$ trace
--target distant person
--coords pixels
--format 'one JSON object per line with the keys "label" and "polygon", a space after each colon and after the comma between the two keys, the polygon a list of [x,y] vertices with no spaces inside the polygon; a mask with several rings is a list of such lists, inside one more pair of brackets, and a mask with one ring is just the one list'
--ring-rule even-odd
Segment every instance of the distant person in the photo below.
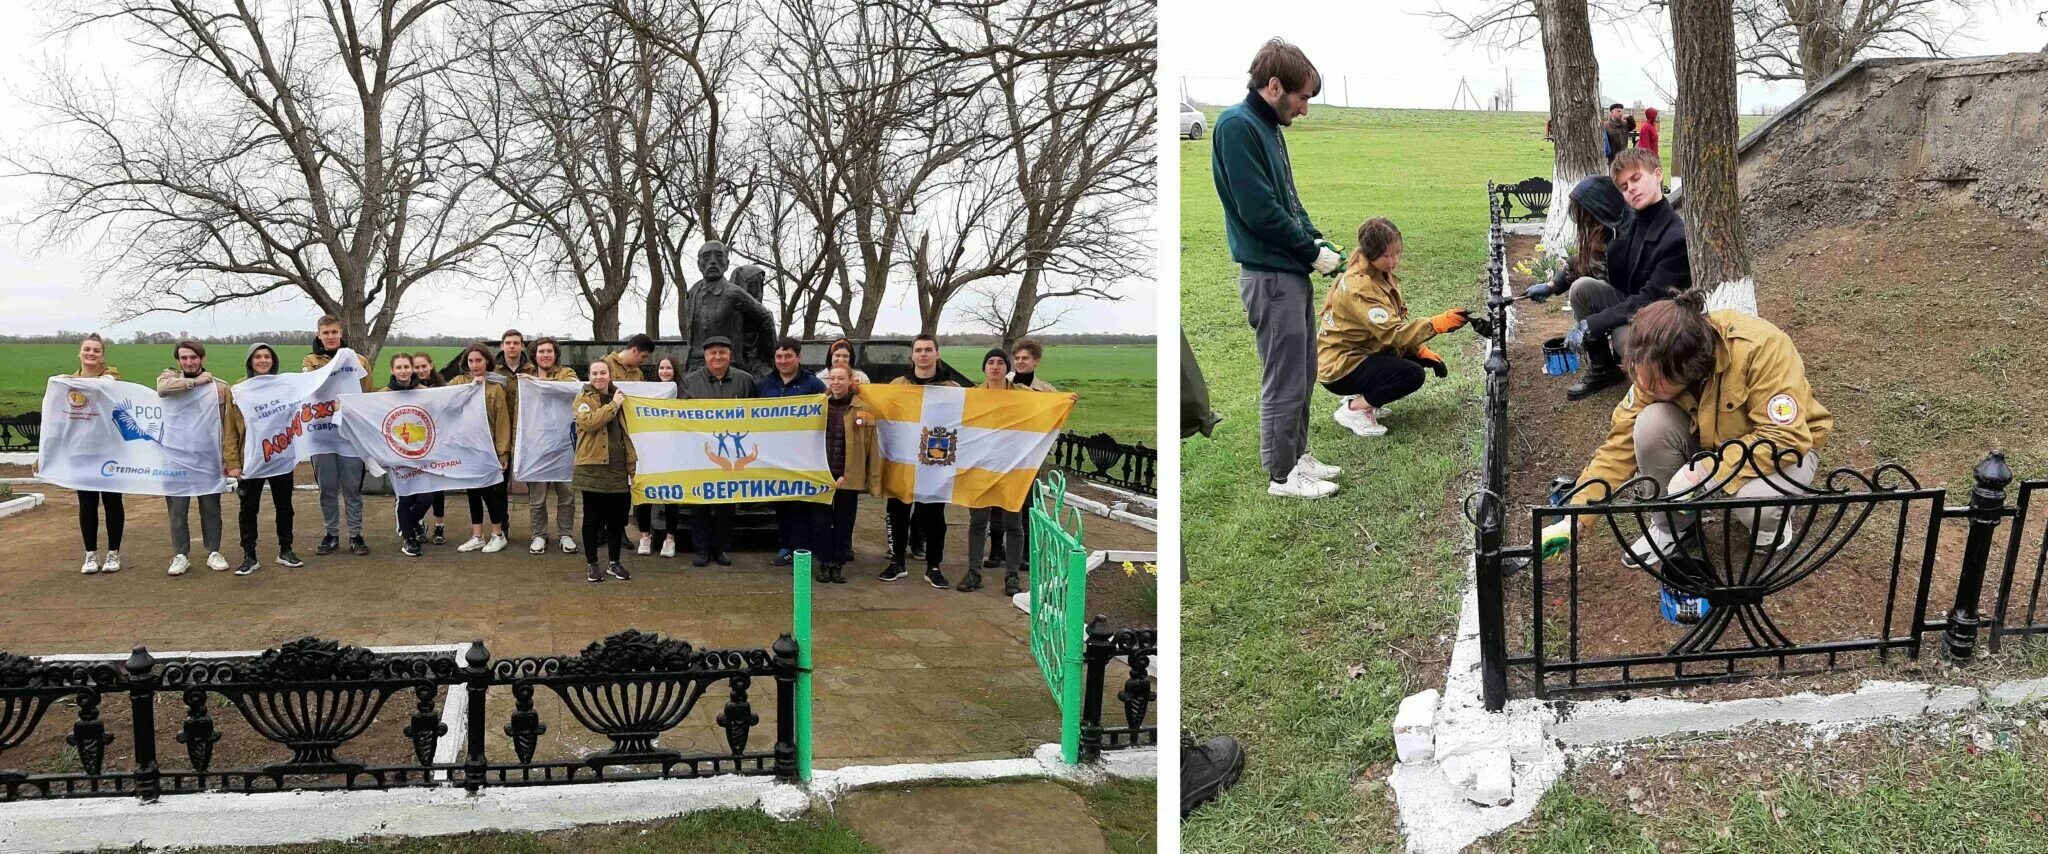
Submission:
{"label": "distant person", "polygon": [[[239,407],[230,404],[224,411],[222,446],[225,475],[237,481],[239,540],[244,559],[233,572],[237,576],[246,576],[254,573],[260,565],[256,556],[257,536],[257,518],[264,489],[268,487],[273,507],[278,550],[276,563],[294,569],[304,565],[293,549],[293,491],[294,469],[288,469],[269,478],[243,479],[243,446],[247,425]],[[279,372],[280,362],[273,348],[265,342],[250,344],[245,361],[245,382],[257,376],[274,375]]]}
{"label": "distant person", "polygon": [[[913,528],[921,534],[925,549],[923,557],[926,567],[924,578],[935,589],[950,589],[950,584],[941,570],[947,526],[944,502],[905,502],[892,497],[886,503],[886,528],[890,561],[879,577],[883,582],[892,582],[907,576],[906,559]],[[939,348],[935,335],[919,334],[912,342],[912,373],[891,380],[891,385],[925,385],[957,387],[958,383],[942,378],[938,372]],[[875,471],[869,477],[880,478],[880,471]]]}
{"label": "distant person", "polygon": [[[572,404],[576,429],[575,469],[572,483],[582,493],[584,517],[583,532],[588,582],[601,583],[607,575],[624,582],[632,577],[620,561],[630,500],[629,481],[636,454],[625,432],[623,412],[625,397],[611,381],[611,358],[605,357],[589,365],[589,380]],[[600,544],[607,549],[609,563],[601,569],[596,555]]]}
{"label": "distant person", "polygon": [[[340,549],[340,524],[345,510],[351,554],[369,555],[370,550],[362,536],[362,486],[366,471],[364,462],[359,458],[337,453],[313,454],[314,476],[318,485],[324,537],[316,548],[316,555],[327,555]],[[316,321],[316,333],[311,352],[302,359],[301,372],[315,371],[328,364],[336,353],[350,345],[344,340],[341,320],[331,315],[323,315]],[[363,371],[359,391],[367,393],[373,389],[372,369],[366,355],[356,353]]]}
{"label": "distant person", "polygon": [[1341,397],[1332,419],[1359,437],[1385,436],[1387,429],[1379,423],[1386,407],[1420,389],[1428,369],[1440,379],[1448,376],[1447,364],[1425,342],[1463,328],[1469,323],[1469,310],[1456,306],[1432,317],[1410,320],[1407,301],[1396,275],[1403,255],[1401,232],[1390,220],[1376,217],[1363,222],[1356,235],[1357,243],[1344,274],[1332,286],[1323,307],[1317,339],[1317,377],[1325,389]]}
{"label": "distant person", "polygon": [[1602,124],[1604,140],[1603,146],[1605,159],[1611,164],[1616,156],[1632,147],[1632,134],[1635,129],[1635,120],[1626,114],[1623,105],[1616,103],[1610,105],[1605,119]]}
{"label": "distant person", "polygon": [[1260,396],[1260,447],[1271,495],[1312,499],[1334,494],[1341,469],[1318,461],[1309,452],[1309,407],[1316,362],[1311,272],[1328,275],[1340,268],[1343,258],[1314,225],[1300,202],[1282,130],[1309,113],[1309,102],[1321,89],[1320,74],[1299,48],[1275,38],[1261,47],[1250,65],[1246,99],[1222,112],[1215,123],[1212,148],[1212,177],[1223,208],[1225,234],[1232,258],[1240,265],[1239,290],[1263,369]]}
{"label": "distant person", "polygon": [[[480,384],[484,387],[486,418],[501,469],[509,472],[511,452],[511,417],[508,412],[507,395],[501,383],[491,380],[492,358],[485,344],[479,343],[466,348],[460,360],[467,367],[467,373],[451,381],[449,385]],[[473,537],[458,547],[457,551],[495,553],[508,546],[509,515],[506,482],[502,480],[496,484],[467,490]],[[485,537],[486,518],[490,527],[490,537]]]}
{"label": "distant person", "polygon": [[[827,523],[822,514],[828,508],[815,502],[803,501],[774,502],[778,535],[778,551],[771,566],[791,566],[796,551],[807,550],[813,552],[813,560],[822,560],[825,551],[820,526]],[[815,375],[801,370],[801,342],[792,337],[783,337],[774,344],[771,354],[772,371],[756,381],[756,397],[764,398],[826,394],[826,387]]]}
{"label": "distant person", "polygon": [[[86,552],[81,570],[82,574],[113,573],[121,569],[119,552],[125,525],[125,510],[122,493],[109,491],[78,490],[76,494],[79,501],[79,524]],[[90,333],[82,339],[78,355],[79,369],[66,377],[120,379],[119,370],[105,362],[105,341],[98,333]],[[102,561],[98,546],[99,519],[102,506],[104,510],[109,546]]]}
{"label": "distant person", "polygon": [[[733,343],[725,336],[711,336],[700,345],[704,364],[685,375],[682,386],[683,398],[695,400],[749,399],[756,396],[757,381],[751,374],[732,365]],[[693,547],[696,554],[692,566],[703,567],[715,562],[721,566],[731,566],[728,550],[734,534],[735,510],[731,503],[691,505]]]}
{"label": "distant person", "polygon": [[620,382],[643,381],[643,373],[640,367],[646,358],[653,354],[655,348],[651,338],[645,333],[630,336],[625,347],[619,351],[601,358],[609,365],[611,382]]}
{"label": "distant person", "polygon": [[[175,367],[166,369],[157,377],[156,390],[161,395],[179,394],[210,386],[220,407],[228,406],[228,385],[214,377],[205,367],[206,349],[199,341],[185,340],[174,346]],[[170,521],[170,533],[174,556],[168,570],[170,576],[184,575],[190,566],[189,554],[190,540],[189,520],[192,498],[187,496],[169,496],[165,499]],[[203,543],[209,552],[205,562],[212,571],[227,571],[231,566],[220,552],[222,533],[221,500],[220,493],[198,496]]]}
{"label": "distant person", "polygon": [[1605,281],[1607,277],[1607,256],[1610,245],[1623,222],[1633,217],[1633,213],[1610,176],[1600,175],[1585,178],[1572,188],[1569,195],[1568,213],[1576,233],[1577,250],[1553,275],[1550,281],[1529,286],[1524,296],[1541,304],[1551,296],[1568,292],[1573,283],[1583,278]]}
{"label": "distant person", "polygon": [[[419,352],[411,356],[416,384],[423,388],[443,387],[445,384],[435,367],[431,355],[425,352]],[[436,491],[432,494],[432,505],[431,512],[434,522],[431,535],[431,543],[438,545],[445,544],[445,491]]]}
{"label": "distant person", "polygon": [[849,369],[855,389],[860,384],[869,382],[868,376],[856,366],[857,356],[854,344],[848,338],[842,337],[832,342],[828,347],[826,368],[817,373],[820,381],[829,385],[829,371],[831,367],[843,365]]}
{"label": "distant person", "polygon": [[1642,149],[1627,149],[1610,165],[1610,176],[1634,214],[1623,222],[1607,252],[1607,280],[1581,278],[1571,286],[1569,298],[1576,323],[1564,341],[1568,347],[1586,353],[1589,364],[1578,382],[1567,389],[1567,399],[1579,400],[1627,380],[1619,365],[1631,335],[1629,324],[1636,311],[1656,301],[1667,299],[1693,286],[1683,223],[1661,192],[1662,169],[1656,155]]}
{"label": "distant person", "polygon": [[[674,558],[680,539],[680,504],[661,504],[662,531],[654,528],[654,504],[643,503],[634,508],[635,523],[640,533],[635,554],[643,556],[658,553],[661,558]],[[676,388],[678,398],[684,397],[681,386],[683,357],[663,355],[656,360],[655,381],[672,383]]]}
{"label": "distant person", "polygon": [[[555,500],[555,517],[562,554],[575,554],[577,545],[570,532],[575,528],[577,507],[576,492],[571,482],[528,482],[529,516],[533,538],[528,551],[536,555],[544,554],[547,546],[546,535],[549,524],[548,497],[552,494]],[[573,369],[559,363],[560,345],[553,337],[542,337],[533,341],[534,377],[546,381],[577,381]]]}
{"label": "distant person", "polygon": [[1660,127],[1658,123],[1659,111],[1653,107],[1647,107],[1644,111],[1644,120],[1638,131],[1637,147],[1650,152],[1653,155],[1660,155]]}
{"label": "distant person", "polygon": [[[1815,399],[1798,352],[1789,336],[1768,321],[1732,309],[1703,314],[1705,294],[1693,288],[1676,298],[1654,302],[1635,315],[1633,342],[1623,358],[1634,385],[1613,411],[1609,433],[1578,478],[1575,503],[1610,500],[1610,491],[1641,474],[1658,486],[1664,496],[1686,499],[1729,496],[1756,499],[1805,494],[1818,468],[1817,452],[1832,433],[1833,415]],[[1694,524],[1693,513],[1649,513],[1645,533],[1629,545],[1622,558],[1631,567],[1655,568],[1676,552],[1678,539]],[[1750,549],[1767,557],[1798,540],[1797,532],[1781,530],[1784,506],[1736,510],[1732,515],[1751,532]],[[1708,610],[1703,599],[1666,586],[1660,595],[1666,619],[1683,624],[1696,623]],[[1573,523],[1569,520],[1546,528],[1542,541],[1547,553],[1569,545]],[[1751,448],[1746,458],[1693,457],[1732,441]],[[1584,515],[1582,525],[1591,525],[1597,517]],[[1599,481],[1608,489],[1584,486]]]}

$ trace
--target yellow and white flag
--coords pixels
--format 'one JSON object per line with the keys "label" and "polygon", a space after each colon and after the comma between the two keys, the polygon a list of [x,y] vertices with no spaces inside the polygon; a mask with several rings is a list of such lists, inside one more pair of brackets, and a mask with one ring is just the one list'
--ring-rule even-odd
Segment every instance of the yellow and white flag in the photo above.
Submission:
{"label": "yellow and white flag", "polygon": [[790,500],[831,502],[835,486],[825,452],[825,395],[759,399],[709,400],[670,400],[629,396],[625,408],[625,427],[638,457],[632,485],[632,504],[661,503],[708,504]]}
{"label": "yellow and white flag", "polygon": [[1071,393],[887,384],[862,384],[858,396],[879,417],[878,434],[884,459],[880,490],[882,495],[907,501],[949,503],[973,508],[990,507],[1021,508],[1032,482],[1078,399]]}

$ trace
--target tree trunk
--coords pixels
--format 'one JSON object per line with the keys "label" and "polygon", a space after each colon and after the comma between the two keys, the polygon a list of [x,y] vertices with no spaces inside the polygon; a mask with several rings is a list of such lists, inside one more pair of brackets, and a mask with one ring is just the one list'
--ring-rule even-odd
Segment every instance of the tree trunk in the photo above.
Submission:
{"label": "tree trunk", "polygon": [[607,341],[619,340],[619,308],[616,302],[609,305],[593,305],[592,321],[593,339]]}
{"label": "tree trunk", "polygon": [[1685,129],[1676,141],[1675,152],[1685,198],[1682,213],[1694,286],[1709,288],[1708,310],[1734,308],[1756,316],[1756,302],[1737,198],[1737,87],[1731,0],[1676,0],[1671,9],[1679,103],[1683,106]]}
{"label": "tree trunk", "polygon": [[1569,192],[1582,178],[1603,173],[1604,166],[1598,134],[1602,114],[1598,100],[1599,65],[1594,51],[1586,0],[1537,0],[1551,113],[1554,154],[1552,200],[1543,237],[1550,253],[1561,258],[1577,236],[1569,214]]}

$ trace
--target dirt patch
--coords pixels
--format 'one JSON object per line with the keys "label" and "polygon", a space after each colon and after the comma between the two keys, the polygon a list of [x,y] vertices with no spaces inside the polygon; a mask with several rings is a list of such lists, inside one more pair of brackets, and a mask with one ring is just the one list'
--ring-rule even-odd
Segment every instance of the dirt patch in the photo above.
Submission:
{"label": "dirt patch", "polygon": [[1127,565],[1123,563],[1106,563],[1088,575],[1088,612],[1091,619],[1098,615],[1107,616],[1112,629],[1154,628],[1158,626],[1158,601],[1157,562],[1143,563],[1132,562]]}
{"label": "dirt patch", "polygon": [[[2048,438],[2025,402],[2048,398],[2048,321],[2041,320],[2048,282],[2048,237],[1966,206],[1793,236],[1758,252],[1755,269],[1762,314],[1788,331],[1798,346],[1816,395],[1834,413],[1836,430],[1821,454],[1823,469],[1850,468],[1867,474],[1880,463],[1900,464],[1924,486],[1946,488],[1951,502],[1967,499],[1972,469],[1993,448],[2003,449],[2019,477],[2048,475]],[[1837,554],[1767,602],[1775,625],[1794,643],[1841,639],[1900,637],[1910,624],[1929,512],[1939,498],[1877,506]],[[1640,532],[1625,528],[1582,539],[1576,575],[1562,559],[1546,564],[1540,592],[1528,572],[1510,579],[1511,642],[1527,650],[1533,639],[1529,602],[1543,600],[1545,660],[1663,652],[1686,634],[1657,615],[1657,581],[1619,562],[1620,545]],[[1552,478],[1575,476],[1607,431],[1612,409],[1626,389],[1617,387],[1582,402],[1567,402],[1563,391],[1573,378],[1544,376],[1539,342],[1568,330],[1571,319],[1557,299],[1546,305],[1521,304],[1510,356],[1509,494],[1513,505],[1545,504]],[[1953,520],[1943,523],[1924,619],[1937,620],[1952,602],[1966,526]],[[1828,657],[1757,658],[1735,670],[1774,676],[1873,661],[1867,652]],[[1808,680],[1774,680],[1738,690],[1754,694],[1819,687]],[[2023,558],[2013,589],[2022,596],[2033,587],[2035,561]],[[1526,513],[1509,519],[1509,542],[1527,542],[1532,534]],[[1534,239],[1511,240],[1511,265],[1533,254]],[[1743,632],[1732,628],[1718,648],[1744,647]],[[1979,607],[1992,609],[1999,581],[1992,577]],[[1705,527],[1710,552],[1723,531]],[[1576,625],[1579,647],[1561,646]],[[1585,674],[1589,680],[1619,675],[1619,670]],[[1718,664],[1684,674],[1727,670]]]}
{"label": "dirt patch", "polygon": [[833,804],[834,814],[868,842],[891,854],[916,854],[973,850],[1028,850],[1042,854],[1107,854],[1109,849],[1084,800],[1072,790],[1051,782],[1016,782],[973,786],[870,789],[853,793]]}

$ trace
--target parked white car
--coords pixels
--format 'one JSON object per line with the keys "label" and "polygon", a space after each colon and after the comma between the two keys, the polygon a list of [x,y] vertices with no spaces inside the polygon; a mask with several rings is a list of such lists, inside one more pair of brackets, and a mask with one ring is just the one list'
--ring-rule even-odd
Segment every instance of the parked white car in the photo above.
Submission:
{"label": "parked white car", "polygon": [[1179,125],[1181,137],[1187,139],[1200,139],[1203,135],[1206,123],[1206,116],[1190,102],[1182,101],[1180,107]]}

